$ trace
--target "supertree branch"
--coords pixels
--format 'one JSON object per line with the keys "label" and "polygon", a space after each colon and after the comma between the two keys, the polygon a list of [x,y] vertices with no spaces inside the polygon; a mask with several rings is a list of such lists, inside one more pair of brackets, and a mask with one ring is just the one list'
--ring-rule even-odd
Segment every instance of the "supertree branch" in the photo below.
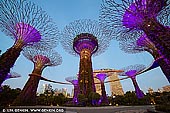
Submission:
{"label": "supertree branch", "polygon": [[[119,43],[120,45],[121,50],[125,51],[127,53],[137,53],[146,51],[150,53],[153,57],[156,60],[161,57],[163,57],[165,56],[160,53],[160,52],[155,46],[149,39],[146,35],[147,34],[143,34],[143,35],[138,38],[140,39],[135,40],[129,39],[129,40],[127,39],[119,42],[121,43]],[[167,58],[162,58],[162,59],[158,61],[158,63],[164,74],[169,82],[170,82],[170,70],[169,72],[170,67],[170,63],[169,63]]]}
{"label": "supertree branch", "polygon": [[79,88],[78,85],[78,77],[76,76],[71,76],[73,77],[69,77],[65,78],[65,80],[73,84],[74,86],[74,91],[73,100],[71,100],[75,103],[79,102],[78,101]]}
{"label": "supertree branch", "polygon": [[81,34],[84,33],[92,34],[93,36],[97,37],[98,43],[98,47],[97,51],[93,54],[95,56],[100,54],[104,52],[108,48],[110,39],[110,34],[103,33],[103,29],[101,25],[99,25],[98,21],[87,19],[83,19],[81,20],[77,20],[73,22],[72,22],[64,28],[62,35],[63,36],[61,40],[61,43],[64,49],[69,53],[76,56],[78,56],[80,55],[76,53],[73,48],[73,43],[74,39],[76,36]]}
{"label": "supertree branch", "polygon": [[[5,79],[5,80],[13,78],[18,78],[22,76],[20,74],[16,72],[10,71],[10,73],[8,73]],[[2,88],[1,84],[0,87],[0,93],[2,89]]]}
{"label": "supertree branch", "polygon": [[39,7],[33,3],[31,2],[27,2],[24,0],[10,0],[12,1],[6,0],[1,0],[0,5],[1,10],[0,13],[1,14],[0,21],[0,26],[1,30],[11,37],[17,42],[17,40],[22,40],[22,44],[23,43],[25,44],[21,46],[24,46],[29,45],[39,41],[44,38],[45,38],[46,42],[48,40],[53,40],[54,42],[54,38],[57,41],[59,37],[59,32],[57,27],[52,20],[46,13],[45,11],[44,11]]}
{"label": "supertree branch", "polygon": [[100,14],[99,19],[100,21],[99,22],[105,26],[103,27],[109,28],[107,29],[112,29],[113,33],[118,35],[113,36],[114,39],[118,40],[122,40],[122,39],[131,37],[132,38],[138,38],[138,37],[142,32],[137,31],[132,29],[133,28],[126,28],[122,23],[123,16],[126,9],[133,1],[133,0],[124,1],[124,0],[119,1],[119,2],[115,0],[103,0],[103,4],[101,6]]}
{"label": "supertree branch", "polygon": [[132,1],[126,0],[122,0],[122,2],[117,2],[114,0],[105,0],[102,6],[101,13],[101,22],[106,24],[106,25],[110,26],[110,29],[112,29],[117,32],[119,39],[119,40],[123,40],[125,38],[138,38],[138,36],[136,35],[132,35],[132,37],[130,36],[132,32],[133,33],[144,32],[147,36],[148,38],[160,52],[158,53],[164,57],[163,62],[166,62],[163,64],[167,66],[164,66],[165,69],[162,68],[168,79],[169,80],[170,73],[170,69],[169,69],[165,67],[170,67],[170,39],[169,41],[170,35],[170,28],[168,27],[170,20],[169,22],[170,16],[169,12],[170,10],[170,0],[130,0]]}
{"label": "supertree branch", "polygon": [[51,50],[45,51],[38,50],[34,48],[27,48],[27,50],[24,50],[24,55],[27,59],[31,60],[34,64],[34,68],[31,74],[28,75],[30,76],[22,91],[21,90],[21,94],[14,100],[13,105],[34,105],[36,104],[35,99],[36,101],[36,94],[38,85],[41,78],[41,75],[44,68],[48,66],[55,66],[60,65],[62,61],[61,62],[61,57],[58,53]]}
{"label": "supertree branch", "polygon": [[123,70],[125,71],[119,74],[121,76],[126,76],[130,77],[132,81],[135,88],[136,96],[139,98],[143,98],[144,96],[143,92],[141,91],[136,80],[136,75],[146,68],[144,65],[135,64],[137,65],[131,65],[122,69]]}
{"label": "supertree branch", "polygon": [[146,34],[141,35],[138,39],[125,39],[119,42],[119,45],[121,46],[119,46],[121,50],[125,51],[127,53],[132,53],[130,54],[138,53],[146,51],[150,53],[154,58],[154,59],[158,59],[156,58],[160,57],[159,51],[158,50],[152,42],[147,38]]}
{"label": "supertree branch", "polygon": [[[23,54],[27,59],[32,61],[34,64],[34,68],[35,70],[39,69],[37,70],[42,71],[45,67],[50,66],[56,66],[61,64],[62,63],[62,59],[60,55],[56,52],[55,52],[52,50],[45,50],[47,51],[39,49],[38,49],[33,46],[31,47],[24,48],[23,53]],[[42,74],[40,73],[35,73],[40,75]]]}
{"label": "supertree branch", "polygon": [[41,8],[30,2],[26,2],[25,0],[1,0],[0,3],[0,29],[8,35],[13,38],[15,42],[14,45],[1,55],[0,60],[0,85],[5,80],[7,73],[9,73],[11,67],[12,67],[19,56],[21,51],[22,51],[23,47],[27,46],[31,46],[33,45],[37,47],[35,48],[42,49],[46,49],[56,47],[59,37],[60,34],[57,28],[57,27],[52,20]]}
{"label": "supertree branch", "polygon": [[19,73],[11,71],[10,74],[9,72],[6,79],[15,78],[21,77],[21,75]]}
{"label": "supertree branch", "polygon": [[81,57],[80,58],[79,71],[79,75],[78,77],[80,93],[81,93],[87,96],[87,98],[90,93],[91,92],[95,92],[94,80],[93,76],[92,61],[91,59],[92,55],[95,56],[100,54],[104,52],[107,48],[109,46],[110,36],[111,33],[108,33],[104,32],[103,28],[97,21],[88,19],[84,19],[82,20],[77,20],[73,22],[72,22],[64,28],[63,35],[63,37],[61,41],[63,48],[69,53],[73,55]]}
{"label": "supertree branch", "polygon": [[[134,29],[138,29],[139,25],[145,20],[146,16],[150,18],[157,16],[160,11],[164,9],[166,9],[168,2],[164,0],[123,0],[119,1],[115,0],[103,0],[103,4],[101,6],[101,13],[100,18],[102,22],[114,29],[116,28],[123,27],[123,26],[129,29],[130,30]],[[122,30],[122,29],[123,28],[119,29]],[[128,18],[125,18],[126,17]]]}
{"label": "supertree branch", "polygon": [[[101,6],[100,23],[103,23],[115,32],[118,36],[114,38],[121,40],[121,38],[127,38],[124,36],[129,36],[124,34],[132,32],[136,33],[140,33],[139,31],[143,30],[143,26],[144,24],[147,28],[147,25],[149,25],[149,21],[154,21],[157,19],[162,21],[160,22],[167,26],[167,22],[169,22],[169,13],[166,13],[170,11],[170,10],[169,6],[170,2],[169,0],[123,0],[119,1],[115,0],[103,0],[103,4]],[[138,36],[132,35],[134,36],[130,38],[138,38]]]}

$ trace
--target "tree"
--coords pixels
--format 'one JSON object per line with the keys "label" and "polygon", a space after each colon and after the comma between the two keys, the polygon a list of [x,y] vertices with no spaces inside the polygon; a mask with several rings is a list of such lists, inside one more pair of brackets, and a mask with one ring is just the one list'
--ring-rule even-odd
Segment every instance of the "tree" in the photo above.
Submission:
{"label": "tree", "polygon": [[93,75],[92,62],[92,56],[96,56],[102,53],[107,49],[109,45],[110,37],[111,37],[109,33],[106,33],[103,31],[107,29],[105,29],[100,25],[98,21],[87,19],[83,19],[79,20],[76,20],[72,22],[64,28],[63,33],[63,38],[61,39],[61,43],[64,49],[69,53],[73,55],[81,57],[80,58],[79,69],[78,80],[80,93],[85,95],[87,98],[90,93],[91,92],[95,92],[95,88]]}
{"label": "tree", "polygon": [[26,58],[34,63],[34,68],[31,74],[28,75],[30,76],[27,82],[22,90],[20,94],[13,103],[13,105],[35,105],[36,103],[36,93],[38,86],[39,82],[41,79],[41,75],[44,69],[48,66],[57,66],[61,64],[62,62],[62,58],[58,53],[53,50],[47,50],[45,51],[41,49],[33,48],[29,47],[31,48],[25,48],[24,51],[24,55]]}
{"label": "tree", "polygon": [[98,103],[101,97],[100,94],[99,94],[95,92],[91,92],[88,97],[88,101],[90,105],[91,104],[93,106],[99,105],[98,104]]}
{"label": "tree", "polygon": [[3,87],[2,85],[2,90],[0,92],[0,105],[1,107],[6,106],[7,106],[11,105],[14,100],[15,98],[16,100],[16,97],[20,94],[21,90],[20,88],[12,89],[9,87],[11,86],[5,85]]}
{"label": "tree", "polygon": [[83,94],[78,94],[78,104],[82,106],[86,106],[88,99],[89,98],[85,98],[87,97]]}
{"label": "tree", "polygon": [[145,2],[142,0],[119,0],[121,1],[115,0],[103,0],[103,4],[101,6],[100,23],[102,23],[106,29],[107,28],[108,28],[113,31],[113,35],[114,39],[119,40],[117,41],[130,39],[136,39],[144,33],[150,41],[151,42],[152,42],[159,53],[159,55],[163,56],[163,61],[162,59],[163,64],[161,64],[162,69],[168,80],[170,83],[170,31],[170,27],[169,29],[170,21],[170,1],[168,0],[145,0]]}
{"label": "tree", "polygon": [[14,43],[12,47],[11,47],[4,53],[0,56],[0,85],[3,83],[6,78],[7,74],[10,72],[10,68],[13,67],[23,48],[28,47],[34,45],[38,49],[50,49],[57,46],[57,43],[59,38],[59,34],[60,34],[57,27],[49,16],[42,9],[31,2],[27,2],[26,0],[0,0],[0,26],[0,30],[13,39],[14,39]]}

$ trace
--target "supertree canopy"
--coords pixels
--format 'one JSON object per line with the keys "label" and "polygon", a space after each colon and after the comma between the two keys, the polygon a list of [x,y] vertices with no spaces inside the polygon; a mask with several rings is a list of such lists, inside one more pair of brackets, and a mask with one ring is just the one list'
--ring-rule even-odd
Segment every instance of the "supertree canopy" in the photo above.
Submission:
{"label": "supertree canopy", "polygon": [[[128,37],[129,39],[129,35],[133,33],[136,34],[143,32],[145,32],[145,33],[148,37],[163,54],[167,55],[169,50],[170,50],[169,45],[169,40],[170,34],[169,36],[170,29],[162,24],[165,23],[166,26],[170,15],[168,12],[170,11],[170,0],[121,0],[121,2],[119,2],[115,0],[104,0],[101,10],[101,14],[100,17],[101,23],[103,23],[111,29],[112,29],[118,34],[123,34],[118,36],[120,38],[119,39]],[[138,36],[136,35],[132,35],[131,38],[138,38]],[[164,22],[158,22],[160,21],[158,20],[162,21]]]}
{"label": "supertree canopy", "polygon": [[10,70],[10,69],[14,64],[17,58],[19,57],[20,53],[24,47],[32,46],[32,45],[36,46],[37,49],[50,49],[56,46],[59,38],[59,32],[57,27],[52,20],[42,9],[31,2],[27,2],[24,0],[1,0],[0,3],[0,30],[10,37],[15,41],[13,46],[0,56],[0,85],[3,82]]}
{"label": "supertree canopy", "polygon": [[33,105],[37,104],[35,103],[36,93],[39,82],[40,81],[42,72],[45,67],[50,66],[56,66],[61,64],[62,60],[61,56],[56,52],[52,51],[54,50],[49,50],[43,51],[39,49],[33,48],[29,47],[31,48],[24,48],[24,53],[23,53],[26,58],[34,63],[34,68],[31,74],[28,75],[30,76],[21,93],[13,103],[13,105]]}
{"label": "supertree canopy", "polygon": [[10,74],[9,72],[6,78],[6,79],[15,78],[21,77],[21,75],[19,73],[11,71]]}
{"label": "supertree canopy", "polygon": [[73,101],[72,99],[73,103],[77,103],[78,101],[78,94],[79,90],[78,83],[78,77],[76,76],[71,76],[73,77],[69,77],[65,78],[65,80],[73,84],[74,86],[74,90]]}
{"label": "supertree canopy", "polygon": [[63,37],[61,41],[63,48],[69,53],[76,56],[80,56],[79,75],[78,79],[80,91],[80,93],[84,94],[87,96],[88,96],[90,92],[95,92],[94,80],[93,75],[92,63],[91,59],[92,55],[94,56],[98,55],[102,53],[106,50],[109,45],[109,43],[110,35],[103,33],[103,29],[96,20],[84,19],[82,20],[77,20],[71,23],[65,27],[63,33]]}
{"label": "supertree canopy", "polygon": [[150,53],[155,59],[159,57],[160,57],[159,52],[158,50],[152,42],[147,38],[146,34],[141,35],[138,39],[125,39],[119,42],[119,45],[121,46],[119,46],[121,50],[125,51],[124,52],[133,54],[142,52],[146,51]]}
{"label": "supertree canopy", "polygon": [[[170,0],[122,0],[118,2],[119,1],[113,0],[104,0],[101,10],[100,21],[104,25],[106,24],[107,26],[118,34],[118,40],[135,39],[136,37],[136,39],[144,32],[149,40],[153,43],[159,54],[160,55],[164,57],[165,67],[169,67],[170,65],[170,39],[169,41],[170,35],[170,28],[168,27],[170,23]],[[164,73],[168,78],[170,75],[170,69],[163,69],[162,67]]]}
{"label": "supertree canopy", "polygon": [[101,85],[101,89],[102,95],[101,102],[104,103],[108,104],[108,100],[106,94],[105,88],[104,81],[108,76],[108,74],[104,73],[100,73],[95,76],[95,77],[100,80]]}
{"label": "supertree canopy", "polygon": [[[133,32],[138,33],[142,33],[138,31],[145,29],[145,27],[149,27],[151,26],[149,22],[152,21],[160,20],[163,25],[168,26],[169,22],[169,18],[170,5],[169,7],[170,1],[168,0],[120,0],[122,1],[114,0],[103,0],[103,4],[101,6],[100,22],[107,26],[111,29],[115,31],[116,34],[120,34],[119,33],[123,34],[122,36],[120,35],[116,38],[120,39],[122,38],[124,39],[127,33],[131,33],[130,34]],[[132,37],[131,35],[131,38],[139,38],[134,36]]]}
{"label": "supertree canopy", "polygon": [[[8,73],[5,79],[6,80],[12,78],[17,78],[22,76],[20,74],[16,72],[10,71],[10,73]],[[0,84],[0,93],[2,90],[2,86]]]}
{"label": "supertree canopy", "polygon": [[[121,41],[120,40],[120,44],[119,42],[120,46],[121,50],[122,50],[128,53],[136,53],[146,51],[150,53],[156,61],[157,60],[158,60],[158,64],[162,70],[169,82],[170,82],[170,64],[168,61],[167,63],[167,58],[163,58],[160,57],[165,57],[162,55],[161,55],[159,51],[155,46],[148,38],[146,35],[147,34],[144,34],[136,40],[128,39]],[[160,58],[161,58],[162,59],[158,59]]]}
{"label": "supertree canopy", "polygon": [[145,69],[146,67],[143,65],[135,64],[137,65],[131,65],[122,69],[123,70],[125,71],[119,74],[119,75],[123,76],[127,76],[131,78],[132,81],[135,88],[135,90],[137,98],[143,98],[144,96],[143,92],[141,91],[137,83],[136,79],[136,75]]}

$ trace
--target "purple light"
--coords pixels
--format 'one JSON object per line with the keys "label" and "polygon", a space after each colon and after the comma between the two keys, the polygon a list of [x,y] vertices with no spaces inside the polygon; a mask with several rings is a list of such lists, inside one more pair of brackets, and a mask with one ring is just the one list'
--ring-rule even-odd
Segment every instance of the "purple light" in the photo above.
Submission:
{"label": "purple light", "polygon": [[16,31],[16,38],[17,40],[21,39],[25,44],[30,44],[35,42],[39,42],[41,39],[41,34],[38,32],[40,31],[38,31],[33,27],[28,24],[22,23],[18,23],[18,25],[17,23],[15,27]]}
{"label": "purple light", "polygon": [[139,98],[139,99],[144,97],[144,93],[142,92],[138,86],[135,86],[135,90],[137,98]]}
{"label": "purple light", "polygon": [[78,80],[73,80],[70,82],[74,85],[78,85]]}
{"label": "purple light", "polygon": [[73,46],[75,51],[79,54],[80,54],[80,52],[84,49],[88,49],[92,52],[90,53],[95,53],[97,51],[98,47],[98,42],[96,37],[95,37],[91,34],[85,33],[82,33],[76,37],[75,39],[74,37],[74,42]]}
{"label": "purple light", "polygon": [[142,46],[142,47],[146,45],[145,42],[146,39],[147,41],[147,37],[146,34],[142,34],[144,35],[141,35],[139,39],[138,39],[136,43],[137,43],[138,46]]}
{"label": "purple light", "polygon": [[157,14],[162,10],[163,6],[165,6],[165,0],[139,0],[135,3],[132,3],[129,7],[125,12],[123,16],[122,22],[123,26],[127,27],[125,28],[134,29],[140,29],[140,27],[147,18],[156,18]]}
{"label": "purple light", "polygon": [[123,16],[122,22],[123,26],[127,27],[125,28],[131,28],[129,29],[133,28],[131,29],[135,28],[139,28],[139,24],[140,26],[143,21],[143,16],[139,13],[138,12],[137,8],[135,4],[136,3],[132,3],[130,6],[125,12]]}
{"label": "purple light", "polygon": [[36,57],[35,55],[33,60],[37,65],[38,66],[43,66],[49,63],[50,63],[50,59],[48,57],[41,55],[36,55]]}
{"label": "purple light", "polygon": [[5,80],[9,79],[11,76],[11,74],[9,72],[6,76]]}
{"label": "purple light", "polygon": [[134,77],[136,75],[137,71],[138,70],[132,70],[125,72],[126,75],[130,77]]}
{"label": "purple light", "polygon": [[101,74],[97,74],[96,77],[96,78],[103,82],[105,80],[107,76],[107,74],[103,73],[99,73]]}
{"label": "purple light", "polygon": [[135,92],[138,99],[139,97],[139,99],[144,97],[144,95],[142,91],[140,89],[137,82],[135,77],[130,79],[132,80],[132,81],[135,88]]}
{"label": "purple light", "polygon": [[5,79],[6,80],[10,78],[16,78],[21,77],[21,75],[15,72],[11,72],[9,73],[8,73]]}

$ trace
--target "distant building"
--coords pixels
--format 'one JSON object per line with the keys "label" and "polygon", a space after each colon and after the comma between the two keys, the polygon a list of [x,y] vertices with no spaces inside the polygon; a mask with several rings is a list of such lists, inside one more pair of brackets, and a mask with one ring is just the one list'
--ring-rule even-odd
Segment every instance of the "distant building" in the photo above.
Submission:
{"label": "distant building", "polygon": [[[97,70],[94,70],[93,74],[94,78],[98,73],[107,73],[108,75],[108,80],[112,82],[109,82],[110,85],[110,89],[111,95],[124,95],[124,94],[121,83],[120,82],[118,79],[119,79],[118,76],[118,72],[119,74],[120,70],[110,69],[101,69]],[[96,88],[96,92],[100,94],[101,96],[101,85],[100,84],[96,84],[96,83],[100,83],[100,81],[99,80],[95,78],[94,80]],[[113,81],[116,80],[118,81]]]}
{"label": "distant building", "polygon": [[158,88],[157,92],[160,93],[164,92],[163,91],[162,89]]}
{"label": "distant building", "polygon": [[149,94],[153,94],[154,92],[155,91],[151,88],[149,88],[148,91]]}
{"label": "distant building", "polygon": [[67,88],[62,88],[62,93],[66,98],[67,96]]}
{"label": "distant building", "polygon": [[74,93],[74,89],[72,89],[71,94],[70,98],[71,97],[73,97]]}
{"label": "distant building", "polygon": [[50,93],[51,93],[53,89],[52,90],[52,85],[48,84],[43,84],[43,93],[47,92]]}
{"label": "distant building", "polygon": [[[121,83],[119,82],[121,81],[117,79],[120,79],[118,77],[118,73],[116,72],[112,72],[108,73],[109,75],[109,81],[113,81],[115,82],[110,82],[109,85],[110,83],[110,87],[111,95],[124,95],[123,89]],[[113,80],[117,80],[118,81],[116,81]]]}
{"label": "distant building", "polygon": [[170,85],[169,85],[162,87],[163,91],[166,92],[170,92]]}
{"label": "distant building", "polygon": [[54,91],[54,95],[57,96],[59,96],[57,95],[62,93],[65,97],[69,96],[67,94],[67,89],[65,88],[60,89],[56,88]]}

